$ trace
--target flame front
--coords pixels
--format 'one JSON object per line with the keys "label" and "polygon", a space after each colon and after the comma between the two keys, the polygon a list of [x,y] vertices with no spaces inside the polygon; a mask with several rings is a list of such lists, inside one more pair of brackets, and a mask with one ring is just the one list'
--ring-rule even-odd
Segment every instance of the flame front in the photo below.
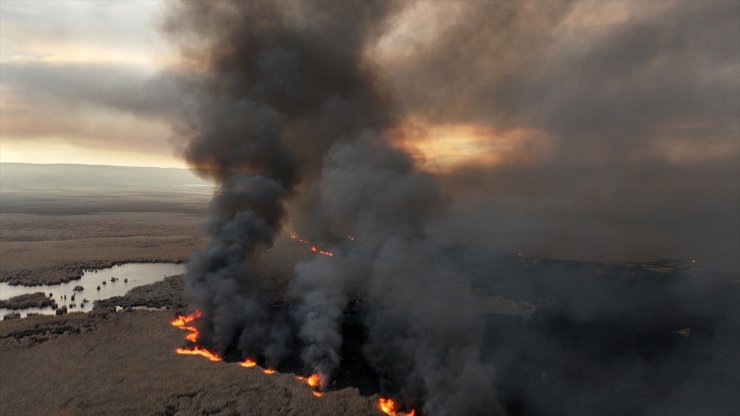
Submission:
{"label": "flame front", "polygon": [[312,374],[308,377],[296,376],[297,379],[304,382],[309,386],[313,388],[312,394],[316,397],[322,397],[323,393],[319,390],[321,382],[321,378],[319,374]]}
{"label": "flame front", "polygon": [[309,244],[310,242],[307,240],[302,239],[298,237],[295,233],[290,233],[289,235],[291,239],[296,240],[294,241],[300,242],[305,244]]}
{"label": "flame front", "polygon": [[[178,315],[175,319],[171,321],[171,325],[177,328],[188,332],[185,339],[193,344],[197,343],[199,336],[199,330],[195,327],[188,324],[203,316],[199,310],[195,310],[191,315]],[[175,350],[176,354],[189,355],[196,355],[204,357],[211,361],[223,361],[222,357],[216,353],[209,350],[198,345],[194,345],[189,348],[180,347]],[[321,377],[317,374],[313,374],[308,377],[296,377],[303,381],[308,385],[313,388],[312,393],[314,397],[322,397],[324,393],[319,390],[321,382]],[[257,366],[256,360],[252,358],[246,358],[239,363],[240,367],[249,368]],[[277,371],[272,368],[264,368],[263,372],[269,375],[273,374]],[[334,255],[328,252],[318,251],[322,254],[333,256]],[[297,239],[293,233],[290,237],[302,242],[304,241]],[[318,250],[313,246],[314,251]]]}
{"label": "flame front", "polygon": [[199,346],[195,346],[191,349],[185,348],[177,348],[175,353],[186,355],[199,355],[204,357],[212,361],[220,361],[223,359],[219,355]]}
{"label": "flame front", "polygon": [[186,336],[186,340],[193,343],[197,342],[199,335],[198,329],[193,326],[187,325],[202,316],[200,311],[196,309],[191,315],[178,315],[172,322],[171,320],[171,325],[179,329],[184,330],[190,332]]}
{"label": "flame front", "polygon": [[247,358],[240,362],[240,366],[247,368],[249,368],[253,367],[257,365],[256,361],[250,358]]}
{"label": "flame front", "polygon": [[197,309],[190,315],[178,315],[172,322],[171,320],[171,325],[181,329],[189,328],[187,324],[201,317],[202,313]]}
{"label": "flame front", "polygon": [[[330,251],[320,250],[316,245],[312,243],[308,240],[303,239],[299,237],[294,233],[290,233],[289,236],[292,240],[305,244],[311,244],[311,246],[310,250],[315,253],[321,254],[326,256],[333,257],[334,253]],[[354,239],[353,236],[352,239]]]}
{"label": "flame front", "polygon": [[415,416],[415,410],[410,410],[409,412],[405,412],[398,410],[398,404],[392,399],[388,398],[380,397],[377,402],[377,408],[387,415],[392,416]]}
{"label": "flame front", "polygon": [[[195,310],[191,315],[178,315],[175,319],[171,321],[171,325],[179,329],[184,330],[189,332],[184,339],[192,343],[196,343],[199,336],[199,332],[197,328],[188,324],[201,317],[202,313],[198,310]],[[221,361],[222,359],[219,355],[198,345],[196,345],[191,348],[178,348],[175,350],[177,354],[188,355],[198,355],[206,358],[212,361]]]}
{"label": "flame front", "polygon": [[320,384],[320,376],[317,374],[312,374],[312,375],[308,377],[307,382],[308,385],[312,387],[318,387]]}

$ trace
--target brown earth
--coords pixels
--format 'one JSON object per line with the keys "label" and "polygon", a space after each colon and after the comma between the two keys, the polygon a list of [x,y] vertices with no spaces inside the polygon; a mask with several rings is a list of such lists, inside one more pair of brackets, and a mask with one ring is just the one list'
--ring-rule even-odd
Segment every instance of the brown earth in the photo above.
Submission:
{"label": "brown earth", "polygon": [[184,297],[184,283],[183,276],[169,276],[162,281],[147,285],[136,287],[127,292],[126,296],[117,296],[99,301],[95,301],[93,309],[110,309],[118,307],[127,308],[134,308],[138,307],[153,308],[182,309],[187,308],[187,303]]}
{"label": "brown earth", "polygon": [[[259,368],[243,368],[233,363],[211,362],[199,357],[176,355],[174,349],[183,345],[183,333],[168,324],[177,309],[185,305],[181,278],[171,278],[158,283],[133,289],[126,296],[99,302],[91,313],[71,313],[60,316],[40,316],[0,321],[0,415],[256,415],[380,415],[374,407],[375,397],[362,397],[354,387],[330,392],[316,399],[309,388],[290,374],[265,375]],[[60,167],[61,175],[46,175],[65,184],[49,191],[46,176],[28,186],[10,181],[6,166],[2,179],[20,190],[3,188],[0,209],[0,282],[28,285],[56,283],[77,279],[85,269],[100,268],[127,261],[169,261],[185,259],[204,242],[199,229],[205,217],[210,191],[196,191],[186,187],[171,187],[165,190],[142,188],[142,183],[154,178],[159,183],[166,172],[147,173],[145,180],[111,190],[110,184],[82,183],[97,178],[98,174],[71,175],[69,166]],[[192,179],[178,177],[169,185],[191,183]],[[305,255],[305,247],[288,247],[300,255]],[[169,309],[156,311],[137,310],[142,307]],[[27,180],[27,171],[15,181]],[[284,271],[275,269],[269,273],[278,275]],[[87,171],[96,167],[76,167]],[[95,190],[81,189],[93,185]]]}
{"label": "brown earth", "polygon": [[[200,357],[176,355],[174,349],[183,345],[183,333],[169,324],[176,310],[184,306],[182,277],[169,277],[163,281],[133,289],[123,296],[96,303],[93,313],[72,313],[61,316],[37,316],[0,322],[0,414],[17,415],[328,415],[381,415],[374,407],[374,397],[363,397],[353,388],[327,392],[322,398],[315,398],[308,387],[290,374],[265,375],[259,368],[243,368],[234,363],[212,362]],[[158,311],[135,310],[136,307],[169,309]],[[115,312],[117,306],[125,307],[123,311]]]}
{"label": "brown earth", "polygon": [[[199,357],[176,355],[173,350],[182,344],[182,332],[168,325],[174,314],[170,311],[153,312],[130,311],[115,313],[72,314],[64,317],[36,317],[0,323],[0,400],[4,414],[13,415],[311,415],[378,415],[371,397],[361,397],[355,388],[329,392],[319,399],[312,396],[310,388],[301,383],[291,374],[266,375],[258,368],[243,368],[233,363],[211,362]],[[32,331],[41,327],[62,333],[47,335],[50,339],[40,343],[31,342]],[[25,332],[26,336],[15,337]]]}
{"label": "brown earth", "polygon": [[78,279],[85,269],[103,268],[127,261],[169,261],[186,259],[193,250],[201,245],[203,240],[199,232],[199,225],[203,217],[195,214],[150,212],[146,213],[116,212],[61,216],[46,215],[0,214],[0,281],[12,284],[33,285],[58,283]]}
{"label": "brown earth", "polygon": [[13,309],[21,309],[33,307],[37,307],[40,308],[57,304],[54,300],[47,297],[45,293],[41,292],[35,292],[37,293],[26,294],[13,297],[6,300],[0,299],[0,308]]}

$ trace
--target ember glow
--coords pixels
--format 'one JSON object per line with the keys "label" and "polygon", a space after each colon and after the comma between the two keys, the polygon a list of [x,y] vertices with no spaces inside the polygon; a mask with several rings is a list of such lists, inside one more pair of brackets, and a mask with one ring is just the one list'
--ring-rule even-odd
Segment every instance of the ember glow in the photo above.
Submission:
{"label": "ember glow", "polygon": [[247,358],[240,362],[240,366],[247,368],[250,368],[256,366],[257,364],[255,360],[248,358]]}
{"label": "ember glow", "polygon": [[[311,244],[311,246],[310,250],[315,253],[321,254],[326,256],[333,257],[334,253],[330,251],[322,250],[318,249],[317,245],[312,243],[308,240],[303,239],[299,237],[294,233],[290,233],[289,235],[292,240],[305,244]],[[354,239],[353,237],[349,239]]]}
{"label": "ember glow", "polygon": [[377,402],[377,408],[387,415],[392,416],[415,416],[415,410],[411,410],[407,412],[405,412],[398,410],[398,405],[393,399],[380,397]]}
{"label": "ember glow", "polygon": [[186,329],[187,324],[201,317],[202,315],[200,311],[196,309],[191,315],[178,315],[172,322],[171,320],[171,325],[181,329]]}
{"label": "ember glow", "polygon": [[305,240],[300,238],[294,233],[290,233],[289,235],[292,240],[302,243],[307,244],[311,243],[307,240]]}
{"label": "ember glow", "polygon": [[[175,319],[171,321],[171,325],[179,329],[190,332],[184,338],[189,342],[194,344],[198,341],[199,332],[197,328],[188,325],[203,315],[199,310],[195,310],[191,315],[178,315]],[[194,347],[188,348],[181,347],[175,350],[176,354],[187,355],[198,355],[215,362],[223,360],[221,356],[207,349],[197,345],[192,346]],[[304,382],[309,386],[313,388],[312,395],[318,398],[323,396],[323,392],[319,390],[321,378],[318,374],[312,374],[307,377],[297,376],[296,378]],[[256,360],[250,358],[246,358],[239,363],[240,367],[249,368],[257,366]],[[272,368],[265,368],[262,372],[269,375],[275,374],[276,370]],[[296,239],[293,233],[290,237]]]}
{"label": "ember glow", "polygon": [[184,355],[198,355],[206,358],[211,361],[220,361],[223,359],[219,355],[199,346],[195,346],[192,348],[177,348],[176,353]]}
{"label": "ember glow", "polygon": [[304,382],[308,385],[312,387],[318,387],[320,384],[320,380],[321,382],[320,376],[317,374],[313,374],[308,377],[297,376],[296,378]]}
{"label": "ember glow", "polygon": [[297,376],[296,378],[314,389],[311,393],[316,397],[322,397],[323,393],[318,389],[321,383],[321,378],[319,374],[312,374],[308,377]]}
{"label": "ember glow", "polygon": [[[175,319],[171,321],[171,325],[179,329],[184,330],[189,332],[184,339],[191,343],[195,343],[198,341],[199,333],[198,329],[193,326],[187,325],[189,324],[203,315],[199,310],[195,310],[191,315],[178,315]],[[221,361],[222,359],[219,355],[200,346],[196,345],[191,348],[186,348],[182,347],[175,350],[176,354],[187,355],[198,355],[206,358],[212,361]]]}
{"label": "ember glow", "polygon": [[171,320],[171,325],[179,329],[184,330],[190,333],[186,336],[186,340],[193,343],[197,342],[199,335],[198,329],[187,324],[203,316],[199,310],[195,310],[191,315],[178,315],[172,322]]}
{"label": "ember glow", "polygon": [[[188,324],[203,316],[199,310],[195,310],[191,315],[178,315],[175,319],[171,321],[171,325],[179,329],[184,330],[189,332],[185,339],[191,343],[197,343],[199,333],[197,328]],[[413,409],[407,412],[400,411],[398,405],[393,399],[380,397],[376,403],[377,408],[387,415],[392,416],[415,416],[415,411]],[[198,345],[188,348],[176,348],[175,353],[183,355],[196,355],[204,357],[211,361],[215,362],[223,360],[221,356],[209,350]],[[315,373],[306,377],[300,376],[296,376],[297,379],[303,382],[312,388],[312,395],[318,398],[322,397],[324,393],[320,390],[321,382],[321,376]],[[256,360],[250,358],[246,358],[239,363],[240,367],[249,368],[257,366]],[[272,368],[266,368],[262,370],[264,374],[272,375],[277,371]],[[293,233],[290,237],[295,240],[300,241]],[[317,251],[316,247],[312,245],[312,251]]]}

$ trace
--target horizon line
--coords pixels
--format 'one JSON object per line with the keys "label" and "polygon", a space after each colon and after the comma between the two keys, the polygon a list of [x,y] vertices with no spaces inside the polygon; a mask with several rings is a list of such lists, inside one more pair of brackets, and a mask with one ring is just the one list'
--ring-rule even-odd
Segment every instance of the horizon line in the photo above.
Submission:
{"label": "horizon line", "polygon": [[48,166],[57,165],[80,166],[114,167],[142,168],[170,169],[186,170],[190,171],[193,169],[187,166],[183,167],[162,166],[140,165],[130,165],[108,164],[79,163],[69,163],[61,162],[47,163],[25,162],[20,162],[0,161],[0,165],[16,164],[27,165],[43,165]]}

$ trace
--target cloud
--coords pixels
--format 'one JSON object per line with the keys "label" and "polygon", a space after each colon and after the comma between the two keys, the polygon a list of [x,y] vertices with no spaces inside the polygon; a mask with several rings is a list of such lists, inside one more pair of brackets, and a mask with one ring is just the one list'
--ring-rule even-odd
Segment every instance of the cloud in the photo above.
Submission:
{"label": "cloud", "polygon": [[[447,226],[461,238],[484,244],[516,245],[552,255],[606,258],[613,257],[698,256],[711,264],[740,269],[735,253],[739,252],[740,198],[736,185],[726,179],[740,175],[740,43],[740,6],[735,1],[705,3],[675,2],[597,4],[586,2],[565,3],[485,2],[428,4],[420,1],[399,15],[385,38],[371,51],[400,100],[407,115],[432,134],[417,134],[422,151],[431,136],[433,143],[466,145],[470,163],[459,163],[446,177],[448,191],[456,197],[456,214],[478,218],[478,224],[452,216]],[[447,138],[434,139],[434,132],[472,126],[492,132],[470,147],[471,135],[460,141],[450,132]],[[540,140],[507,141],[504,149],[498,148],[504,131],[535,131]],[[428,152],[424,164],[442,163],[455,152]],[[497,161],[481,165],[480,160]]]}
{"label": "cloud", "polygon": [[[740,40],[740,5],[732,1],[631,3],[417,2],[400,7],[372,35],[374,41],[364,50],[369,70],[377,75],[376,88],[397,103],[396,143],[413,152],[421,166],[442,176],[459,212],[477,216],[490,227],[454,228],[454,217],[445,225],[462,238],[480,242],[504,240],[545,253],[575,257],[594,241],[605,242],[598,253],[637,252],[624,247],[641,247],[644,257],[675,255],[712,258],[711,263],[740,267],[731,252],[740,250],[740,240],[734,230],[740,227],[740,195],[728,178],[740,175]],[[179,81],[190,76],[196,81],[204,69],[184,64],[154,73],[153,64],[168,64],[171,49],[160,50],[162,40],[150,41],[168,4],[143,10],[100,3],[72,4],[4,2],[0,63],[3,148],[55,141],[78,147],[161,154],[164,159],[183,152],[182,131],[169,132],[165,125],[200,110]],[[329,137],[333,120],[319,116],[319,125],[295,121],[289,146],[306,161],[319,158],[336,138]],[[338,97],[320,111],[332,117],[345,107],[348,121],[356,111]],[[52,53],[58,45],[61,51],[95,51],[81,55]]]}
{"label": "cloud", "polygon": [[3,145],[2,161],[37,162],[66,162],[109,163],[139,165],[144,162],[170,166],[179,164],[174,157],[172,132],[165,120],[174,102],[180,102],[168,77],[158,75],[159,67],[167,55],[157,53],[164,45],[154,24],[160,4],[155,2],[134,3],[89,2],[7,1],[0,6],[0,104],[3,113],[0,129]]}

